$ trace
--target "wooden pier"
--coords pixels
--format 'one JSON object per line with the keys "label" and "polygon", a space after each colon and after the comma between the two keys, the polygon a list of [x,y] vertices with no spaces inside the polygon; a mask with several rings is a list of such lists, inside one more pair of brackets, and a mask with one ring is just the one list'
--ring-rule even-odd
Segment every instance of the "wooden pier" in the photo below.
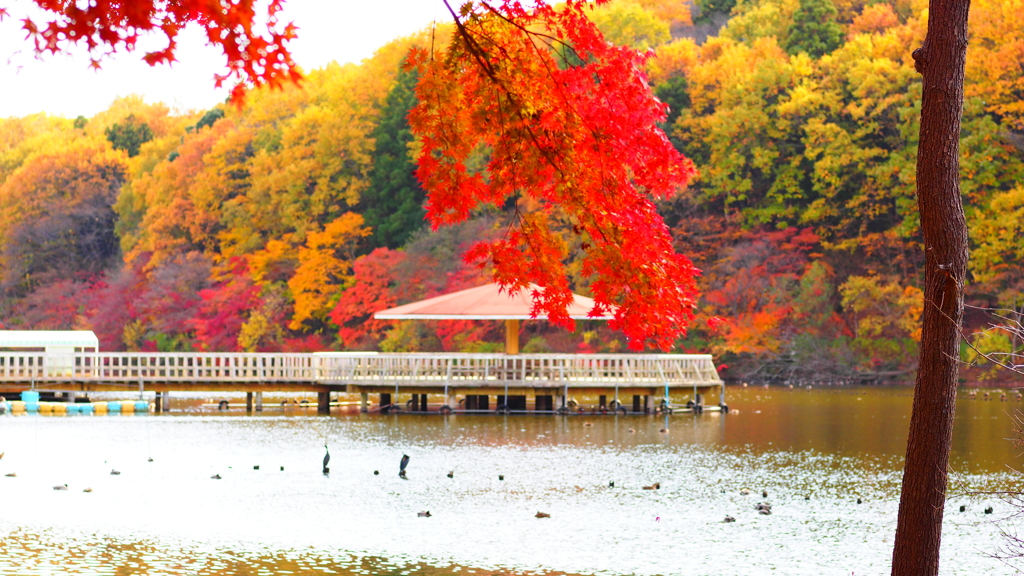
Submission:
{"label": "wooden pier", "polygon": [[[576,409],[582,397],[597,398],[597,405],[612,410],[643,413],[671,407],[671,401],[703,407],[711,394],[720,406],[725,406],[725,389],[710,355],[645,354],[487,354],[337,352],[308,353],[85,353],[0,352],[0,394],[35,389],[79,393],[94,392],[156,392],[158,411],[170,392],[247,392],[247,406],[252,407],[254,394],[259,408],[264,392],[316,392],[320,413],[328,411],[331,393],[361,393],[362,411],[403,409],[426,412],[428,395],[435,395],[437,411],[564,412]],[[369,394],[379,394],[378,406],[370,407]],[[403,395],[411,396],[406,403],[399,400]]]}

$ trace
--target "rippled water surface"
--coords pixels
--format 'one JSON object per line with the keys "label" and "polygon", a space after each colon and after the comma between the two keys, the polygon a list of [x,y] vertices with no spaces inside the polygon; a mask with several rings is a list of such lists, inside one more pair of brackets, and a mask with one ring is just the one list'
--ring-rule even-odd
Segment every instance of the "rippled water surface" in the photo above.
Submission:
{"label": "rippled water surface", "polygon": [[[855,388],[800,391],[749,389],[728,391],[733,413],[671,416],[471,416],[334,414],[326,418],[270,409],[259,416],[198,410],[199,402],[178,402],[183,411],[159,416],[0,416],[0,551],[0,574],[387,574],[421,576],[448,574],[580,574],[639,575],[888,574],[910,400],[910,389]],[[948,501],[943,543],[943,574],[1013,574],[1012,568],[990,557],[1002,543],[995,520],[1013,510],[994,496],[967,496],[967,490],[994,491],[1011,488],[1017,480],[1006,468],[1019,463],[1017,450],[1007,441],[1017,401],[999,402],[997,393],[992,401],[962,399],[958,407],[953,459],[957,488]],[[411,456],[407,481],[396,476],[402,453]],[[330,476],[320,473],[325,442],[331,451]],[[772,503],[772,515],[762,516],[753,507],[760,502]]]}

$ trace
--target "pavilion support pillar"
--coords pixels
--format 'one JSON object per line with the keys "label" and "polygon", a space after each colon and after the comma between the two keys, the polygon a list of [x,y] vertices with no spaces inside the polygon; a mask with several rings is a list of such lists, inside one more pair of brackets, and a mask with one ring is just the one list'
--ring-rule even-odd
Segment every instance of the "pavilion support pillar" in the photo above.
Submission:
{"label": "pavilion support pillar", "polygon": [[250,414],[253,410],[253,392],[246,392],[246,412]]}
{"label": "pavilion support pillar", "polygon": [[329,391],[325,392],[318,392],[318,414],[325,415],[330,413],[330,392]]}
{"label": "pavilion support pillar", "polygon": [[517,319],[505,320],[506,336],[506,340],[505,353],[511,355],[519,354],[519,343],[520,321]]}
{"label": "pavilion support pillar", "polygon": [[368,413],[369,394],[365,392],[360,394],[360,413]]}
{"label": "pavilion support pillar", "polygon": [[263,392],[261,391],[255,393],[255,412],[263,412]]}

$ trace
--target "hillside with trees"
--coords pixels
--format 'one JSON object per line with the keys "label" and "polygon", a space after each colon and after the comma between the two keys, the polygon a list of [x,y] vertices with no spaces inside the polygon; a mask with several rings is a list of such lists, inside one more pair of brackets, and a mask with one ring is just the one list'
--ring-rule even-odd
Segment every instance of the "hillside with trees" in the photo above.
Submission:
{"label": "hillside with trees", "polygon": [[[300,85],[255,90],[240,108],[227,103],[187,115],[128,96],[92,118],[67,119],[42,115],[0,120],[0,314],[5,329],[93,329],[106,350],[165,350],[254,351],[340,349],[500,351],[501,326],[480,322],[386,322],[373,320],[369,312],[486,282],[491,273],[462,259],[477,242],[503,238],[516,216],[514,205],[475,208],[467,222],[434,230],[425,225],[425,193],[416,178],[414,158],[422,146],[408,126],[419,74],[404,64],[411,49],[444,39],[446,30],[394,40],[365,62],[309,71]],[[658,97],[670,107],[664,129],[675,147],[695,162],[699,175],[658,206],[671,229],[676,249],[701,269],[698,320],[673,350],[715,353],[727,378],[751,381],[893,381],[909,379],[917,362],[923,257],[914,188],[921,81],[909,51],[923,41],[927,4],[914,1],[808,0],[702,1],[692,9],[668,0],[617,1],[593,10],[593,19],[610,41],[650,52],[646,73]],[[972,237],[967,328],[976,333],[994,320],[985,308],[1022,310],[1024,299],[1024,23],[1015,18],[1021,2],[977,0],[972,4],[961,156],[964,201]],[[539,321],[525,323],[524,351],[624,352],[625,336],[596,321],[581,322],[574,334]],[[593,286],[571,223],[554,219],[573,290],[589,295]],[[971,337],[981,352],[1012,352],[1024,345],[994,332]],[[477,172],[491,160],[491,149],[471,149],[466,163]],[[981,362],[965,374],[974,380],[1002,376]],[[977,353],[965,347],[963,360],[977,362]]]}

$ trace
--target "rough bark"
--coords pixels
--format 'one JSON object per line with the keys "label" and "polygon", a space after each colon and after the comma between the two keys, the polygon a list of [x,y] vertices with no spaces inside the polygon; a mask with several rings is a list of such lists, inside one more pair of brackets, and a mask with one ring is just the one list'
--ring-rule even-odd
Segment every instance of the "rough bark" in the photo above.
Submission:
{"label": "rough bark", "polygon": [[893,556],[892,576],[920,576],[937,575],[939,567],[939,553],[958,374],[960,326],[963,313],[963,291],[968,255],[968,238],[959,185],[959,142],[962,111],[969,0],[930,0],[928,31],[924,45],[914,52],[916,67],[923,77],[923,89],[920,138],[917,166],[917,186],[921,226],[926,255],[923,325],[920,353]]}

